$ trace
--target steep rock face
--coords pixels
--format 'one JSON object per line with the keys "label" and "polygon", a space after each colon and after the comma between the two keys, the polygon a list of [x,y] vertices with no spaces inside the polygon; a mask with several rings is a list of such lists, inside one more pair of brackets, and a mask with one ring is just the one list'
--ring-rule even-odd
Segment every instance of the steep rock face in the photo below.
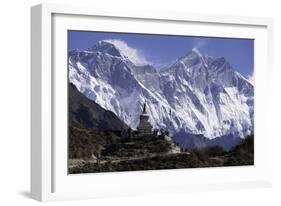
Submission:
{"label": "steep rock face", "polygon": [[151,124],[156,128],[163,128],[168,129],[178,142],[184,147],[188,141],[188,136],[193,135],[198,135],[208,139],[212,139],[224,136],[228,136],[230,140],[234,137],[238,138],[243,138],[247,135],[253,133],[254,121],[253,123],[254,103],[254,89],[252,84],[240,74],[236,72],[224,58],[214,58],[206,55],[202,55],[197,49],[194,49],[179,59],[171,66],[159,72],[152,65],[136,65],[115,45],[109,42],[101,41],[86,51],[69,51],[69,79],[77,88],[82,93],[105,109],[111,111],[132,128],[136,128],[139,122],[139,114],[141,113],[143,102],[147,101]]}

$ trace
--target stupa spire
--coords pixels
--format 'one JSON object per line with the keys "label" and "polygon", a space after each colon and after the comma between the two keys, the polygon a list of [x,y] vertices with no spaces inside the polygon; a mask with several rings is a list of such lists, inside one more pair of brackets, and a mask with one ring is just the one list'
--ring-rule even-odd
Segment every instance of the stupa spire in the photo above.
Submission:
{"label": "stupa spire", "polygon": [[144,135],[144,136],[148,135],[152,135],[152,126],[148,120],[149,120],[149,116],[147,112],[147,102],[145,101],[143,105],[143,110],[141,115],[140,113],[140,119],[139,124],[137,128],[138,131],[140,136]]}
{"label": "stupa spire", "polygon": [[147,113],[146,109],[147,103],[146,105],[146,100],[145,100],[143,108],[143,114],[146,114]]}

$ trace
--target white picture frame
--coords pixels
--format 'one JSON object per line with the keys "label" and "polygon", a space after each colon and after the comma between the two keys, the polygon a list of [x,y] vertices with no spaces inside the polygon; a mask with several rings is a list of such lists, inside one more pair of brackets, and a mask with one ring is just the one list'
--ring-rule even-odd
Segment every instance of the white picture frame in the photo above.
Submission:
{"label": "white picture frame", "polygon": [[[270,89],[264,90],[272,87],[271,80],[273,76],[273,19],[266,18],[195,14],[124,10],[116,10],[108,8],[103,8],[50,4],[41,4],[31,8],[31,68],[31,114],[31,197],[37,200],[46,201],[105,197],[158,193],[164,193],[234,189],[249,187],[268,187],[273,185],[273,142],[274,138],[268,119],[267,110],[271,105]],[[152,33],[165,33],[167,25],[175,30],[169,32],[186,34],[185,25],[194,26],[192,35],[197,35],[203,32],[208,36],[242,37],[251,37],[257,40],[255,51],[255,165],[250,167],[238,167],[170,170],[100,174],[76,175],[69,176],[66,171],[66,138],[64,127],[67,115],[64,110],[59,108],[65,108],[67,101],[63,95],[66,91],[66,84],[61,83],[66,81],[66,54],[65,47],[67,43],[65,33],[66,29],[92,29],[97,26],[108,31],[122,30],[127,31],[135,23],[141,25],[134,31],[146,33],[150,28]],[[119,21],[121,26],[117,28],[113,21]],[[159,24],[159,28],[154,28],[152,24]],[[62,71],[56,68],[63,66]]]}

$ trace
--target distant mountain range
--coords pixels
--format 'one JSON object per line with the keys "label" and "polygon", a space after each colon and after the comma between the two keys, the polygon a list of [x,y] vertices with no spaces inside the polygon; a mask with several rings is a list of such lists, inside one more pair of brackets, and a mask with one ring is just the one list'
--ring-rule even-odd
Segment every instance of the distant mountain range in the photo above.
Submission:
{"label": "distant mountain range", "polygon": [[[197,49],[193,49],[170,66],[159,71],[151,65],[143,65],[137,64],[131,59],[112,41],[98,41],[94,46],[84,51],[75,50],[69,51],[69,80],[78,90],[82,94],[79,98],[86,102],[82,95],[95,102],[91,104],[112,112],[110,116],[116,123],[112,127],[124,128],[125,124],[133,128],[138,125],[143,103],[147,101],[151,124],[156,128],[164,128],[170,131],[175,140],[184,148],[195,147],[199,145],[213,144],[215,142],[227,148],[237,144],[241,139],[254,132],[254,88],[253,84],[236,71],[232,67],[226,59],[222,57],[216,58],[201,54]],[[75,106],[70,105],[74,124],[81,124],[80,113],[84,111],[75,99]],[[84,118],[83,123],[90,127],[94,126],[91,119]],[[106,119],[100,125],[106,124]],[[92,110],[88,106],[87,111]],[[119,121],[114,117],[118,117]]]}

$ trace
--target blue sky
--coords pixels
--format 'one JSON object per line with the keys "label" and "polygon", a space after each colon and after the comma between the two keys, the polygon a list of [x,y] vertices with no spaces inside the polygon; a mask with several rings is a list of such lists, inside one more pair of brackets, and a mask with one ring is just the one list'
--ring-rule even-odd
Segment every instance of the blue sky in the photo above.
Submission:
{"label": "blue sky", "polygon": [[130,47],[134,48],[139,54],[156,67],[160,68],[171,64],[176,61],[179,57],[183,56],[193,48],[197,48],[201,53],[216,57],[225,57],[237,71],[246,77],[253,75],[254,63],[254,40],[246,39],[222,38],[195,37],[189,36],[174,36],[160,35],[138,34],[115,33],[107,32],[81,31],[69,31],[68,36],[68,42],[69,50],[75,49],[79,49],[81,50],[86,49],[94,45],[99,40],[115,39],[126,43]]}

